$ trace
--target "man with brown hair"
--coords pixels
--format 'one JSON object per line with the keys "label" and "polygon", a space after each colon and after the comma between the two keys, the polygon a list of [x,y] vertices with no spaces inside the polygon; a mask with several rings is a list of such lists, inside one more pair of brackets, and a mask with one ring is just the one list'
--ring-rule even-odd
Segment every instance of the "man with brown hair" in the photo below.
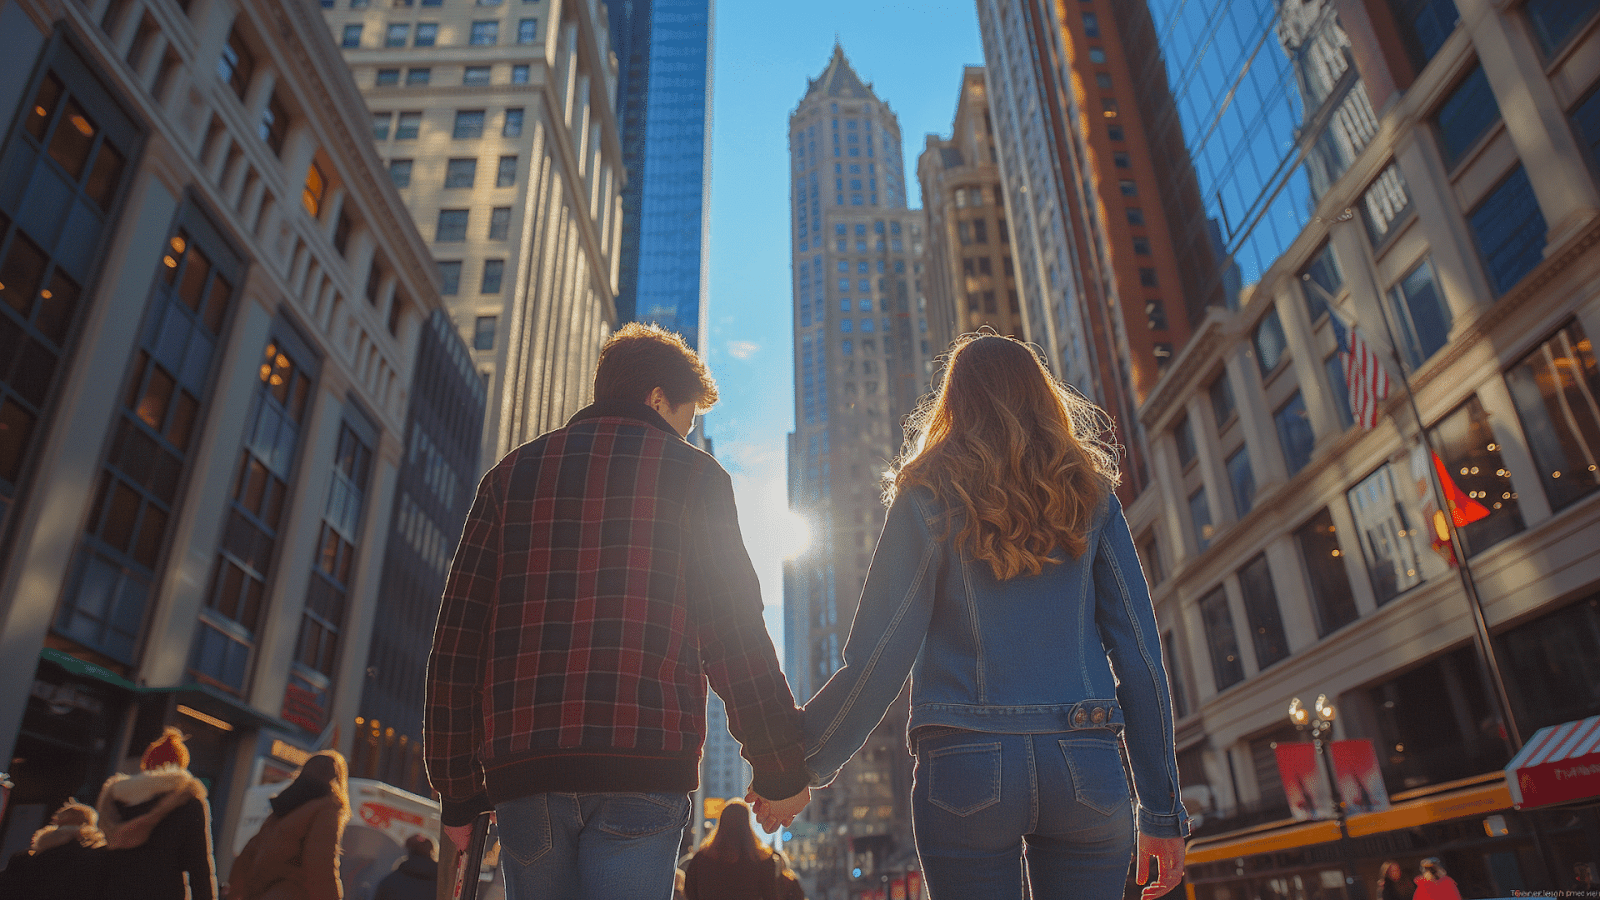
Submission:
{"label": "man with brown hair", "polygon": [[595,376],[595,401],[559,428],[509,453],[481,481],[447,580],[428,668],[424,737],[430,781],[441,796],[444,829],[458,848],[466,846],[470,820],[491,807],[497,816],[509,900],[588,898],[662,900],[671,895],[674,864],[695,788],[705,732],[707,679],[727,705],[730,729],[754,771],[750,797],[764,798],[763,826],[788,825],[810,797],[801,741],[801,718],[763,623],[759,584],[740,537],[730,476],[712,457],[685,442],[697,413],[716,403],[717,389],[704,364],[676,335],[654,326],[628,324],[605,342]]}

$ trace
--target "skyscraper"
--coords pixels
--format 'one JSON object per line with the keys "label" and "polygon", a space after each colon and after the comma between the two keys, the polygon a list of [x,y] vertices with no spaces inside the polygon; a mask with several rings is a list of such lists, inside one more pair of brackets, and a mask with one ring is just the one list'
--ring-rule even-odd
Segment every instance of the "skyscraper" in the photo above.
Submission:
{"label": "skyscraper", "polygon": [[[807,697],[835,671],[883,518],[880,480],[901,446],[900,421],[927,388],[932,363],[920,286],[923,216],[907,207],[898,117],[858,76],[837,44],[825,70],[809,87],[789,120],[796,429],[790,440],[789,476],[792,507],[811,522],[812,547],[785,568],[785,618],[789,653],[787,673],[798,697]],[[903,749],[904,709],[890,714],[832,790],[822,793],[806,815],[810,822],[828,822],[832,856],[817,871],[827,871],[852,851],[880,867],[912,852],[908,814],[909,764]]]}
{"label": "skyscraper", "polygon": [[712,6],[709,0],[616,0],[608,5],[612,47],[618,58],[617,109],[627,181],[622,194],[623,223],[617,307],[619,321],[655,322],[682,334],[690,346],[701,352],[708,320],[706,275],[709,205]]}
{"label": "skyscraper", "polygon": [[618,74],[611,61],[608,23],[599,4],[469,3],[439,0],[375,4],[323,0],[323,12],[368,103],[377,148],[436,260],[445,300],[473,352],[475,368],[489,384],[482,467],[529,439],[560,425],[587,401],[599,347],[615,325],[624,174],[615,105]]}
{"label": "skyscraper", "polygon": [[968,67],[964,70],[950,139],[929,134],[917,167],[928,224],[924,286],[928,304],[930,347],[944,349],[956,335],[987,326],[1004,335],[1025,336],[1003,191],[1000,179],[983,67]]}

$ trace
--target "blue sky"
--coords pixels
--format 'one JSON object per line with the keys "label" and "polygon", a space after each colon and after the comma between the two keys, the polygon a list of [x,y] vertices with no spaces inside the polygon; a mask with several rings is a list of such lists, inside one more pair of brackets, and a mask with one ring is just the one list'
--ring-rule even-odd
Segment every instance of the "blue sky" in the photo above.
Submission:
{"label": "blue sky", "polygon": [[717,455],[733,475],[745,540],[762,581],[769,628],[781,647],[781,560],[796,528],[786,511],[786,436],[793,426],[792,346],[788,215],[787,122],[807,85],[827,65],[836,37],[856,71],[899,116],[911,206],[920,204],[914,168],[928,132],[949,135],[963,66],[983,64],[974,2],[867,3],[826,0],[800,5],[745,1],[715,5],[708,358],[723,398],[707,420]]}

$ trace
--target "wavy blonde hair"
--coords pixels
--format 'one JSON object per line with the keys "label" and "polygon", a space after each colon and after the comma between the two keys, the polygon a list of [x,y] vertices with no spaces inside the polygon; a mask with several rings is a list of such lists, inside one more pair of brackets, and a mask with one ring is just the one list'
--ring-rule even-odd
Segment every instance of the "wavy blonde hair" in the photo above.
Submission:
{"label": "wavy blonde hair", "polygon": [[1112,426],[1105,413],[1052,375],[1031,345],[990,333],[970,333],[953,342],[939,388],[922,401],[907,423],[905,448],[892,471],[885,497],[920,484],[961,515],[957,547],[989,565],[997,579],[1039,574],[1060,549],[1077,558],[1083,554],[1095,509],[1119,481],[1114,447],[1102,438]]}

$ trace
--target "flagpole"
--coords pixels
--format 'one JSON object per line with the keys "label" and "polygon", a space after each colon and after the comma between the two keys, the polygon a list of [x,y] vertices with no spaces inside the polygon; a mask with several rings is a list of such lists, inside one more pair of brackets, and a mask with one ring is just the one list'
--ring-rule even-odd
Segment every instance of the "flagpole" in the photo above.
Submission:
{"label": "flagpole", "polygon": [[1428,457],[1425,463],[1430,487],[1434,495],[1436,507],[1444,518],[1457,570],[1473,620],[1475,642],[1503,728],[1501,735],[1509,750],[1508,758],[1514,758],[1523,746],[1520,730],[1512,713],[1512,706],[1467,554],[1467,549],[1454,520],[1453,512],[1440,479],[1436,463],[1438,459],[1415,397],[1406,366],[1400,357],[1394,331],[1391,325],[1384,297],[1379,295],[1377,302],[1389,344],[1391,358],[1396,365],[1419,435],[1422,446]]}

